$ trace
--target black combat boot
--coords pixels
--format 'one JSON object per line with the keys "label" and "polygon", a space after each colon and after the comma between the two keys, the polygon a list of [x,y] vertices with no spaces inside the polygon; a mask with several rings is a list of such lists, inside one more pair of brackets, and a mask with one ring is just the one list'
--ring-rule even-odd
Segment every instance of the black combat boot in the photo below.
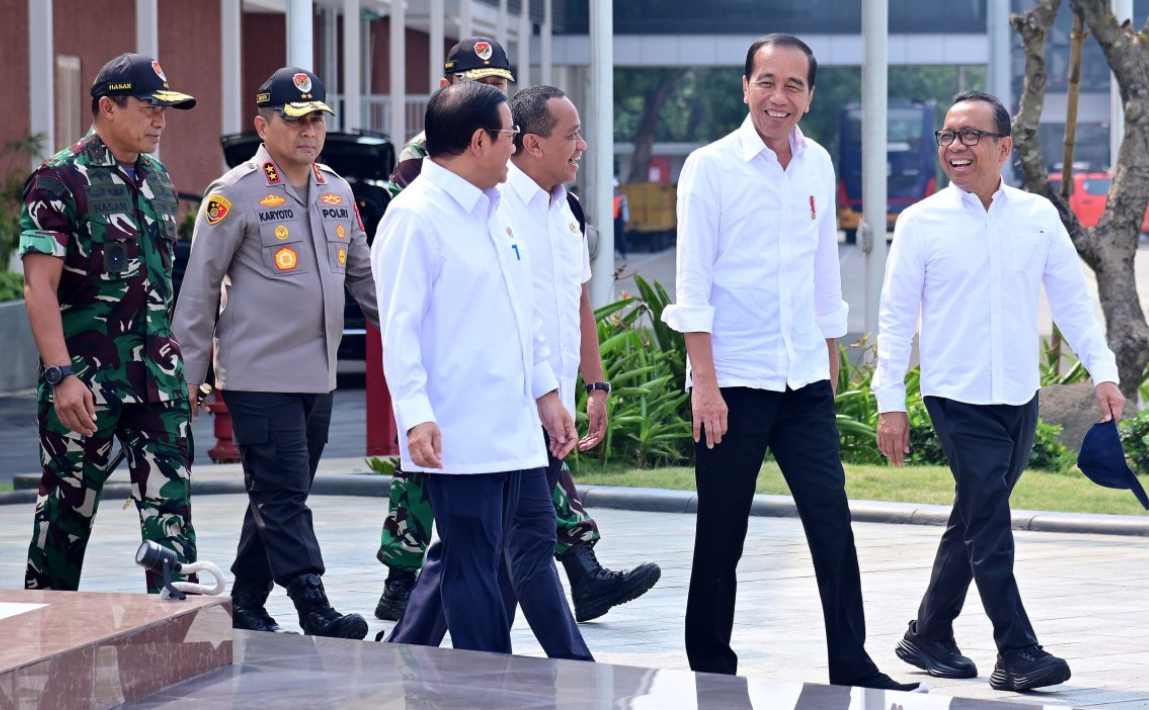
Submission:
{"label": "black combat boot", "polygon": [[358,614],[341,615],[329,605],[320,577],[314,574],[305,574],[297,577],[287,585],[287,594],[292,600],[298,612],[300,624],[305,634],[311,635],[360,640],[366,636],[368,628],[365,620]]}
{"label": "black combat boot", "polygon": [[270,581],[263,585],[240,578],[236,578],[231,594],[233,606],[233,628],[236,629],[298,635],[296,632],[281,628],[274,618],[269,615],[265,608],[265,603],[274,584]]}
{"label": "black combat boot", "polygon": [[385,588],[378,602],[375,612],[375,617],[381,620],[398,621],[401,617],[408,603],[411,592],[416,582],[416,572],[396,567],[389,567],[388,577],[385,581]]}
{"label": "black combat boot", "polygon": [[652,563],[644,563],[626,573],[604,569],[599,563],[591,545],[579,542],[560,558],[569,580],[574,604],[576,621],[583,622],[603,616],[611,607],[631,601],[644,594],[656,584],[662,574],[659,565]]}

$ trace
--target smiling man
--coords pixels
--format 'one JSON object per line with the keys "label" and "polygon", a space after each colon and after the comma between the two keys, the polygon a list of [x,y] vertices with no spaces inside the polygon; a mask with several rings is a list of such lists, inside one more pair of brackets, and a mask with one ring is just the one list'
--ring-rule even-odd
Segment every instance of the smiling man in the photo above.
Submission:
{"label": "smiling man", "polygon": [[835,179],[829,154],[796,127],[813,101],[817,62],[810,48],[795,36],[774,34],[752,43],[746,57],[742,88],[749,115],[738,130],[688,157],[678,188],[677,302],[664,311],[663,321],[685,335],[696,447],[697,529],[686,613],[686,648],[692,670],[736,674],[737,657],[730,644],[735,609],[736,569],[742,552],[757,477],[768,448],[773,453],[792,492],[808,540],[823,606],[831,683],[905,691],[924,690],[919,684],[899,684],[880,672],[864,649],[865,629],[860,580],[835,421],[834,394],[838,359],[835,339],[846,334],[848,306],[842,301],[834,203]]}
{"label": "smiling man", "polygon": [[[139,512],[143,537],[174,550],[182,563],[196,561],[196,541],[190,513],[190,423],[181,349],[170,333],[173,302],[171,274],[176,236],[177,194],[163,165],[148,155],[159,147],[168,108],[191,109],[196,99],[171,89],[159,62],[140,54],[124,54],[104,65],[91,87],[94,132],[45,162],[25,183],[19,250],[24,265],[26,305],[42,364],[38,396],[38,418],[43,471],[25,580],[27,589],[77,590],[84,557],[115,437],[127,453],[134,501]],[[148,572],[148,591],[159,592],[163,581]]]}
{"label": "smiling man", "polygon": [[879,446],[894,465],[902,465],[910,444],[904,380],[920,318],[921,394],[954,476],[956,493],[953,510],[936,555],[931,578],[917,615],[897,648],[898,657],[941,678],[976,677],[975,662],[962,655],[953,637],[953,623],[960,613],[971,581],[975,581],[984,607],[992,623],[999,657],[990,682],[995,689],[1019,691],[1062,683],[1070,678],[1068,663],[1042,650],[1024,609],[1013,570],[1014,556],[1009,497],[1026,466],[1035,437],[1039,388],[1037,307],[1043,284],[1056,323],[1093,378],[1102,420],[1120,419],[1123,407],[1114,355],[1108,348],[1082,274],[1079,258],[1054,206],[1045,198],[1004,185],[1000,172],[1012,149],[1010,116],[997,97],[980,92],[959,93],[936,136],[940,161],[952,185],[906,210],[898,219],[881,300],[877,368],[873,383],[880,410]]}
{"label": "smiling man", "polygon": [[263,143],[251,160],[234,168],[209,187],[193,233],[193,244],[173,327],[186,356],[189,391],[204,381],[214,353],[215,382],[228,406],[241,456],[249,502],[233,569],[233,626],[246,630],[283,631],[264,609],[274,583],[286,587],[306,634],[362,639],[368,625],[359,614],[341,615],[330,606],[320,578],[325,569],[306,500],[327,438],[336,379],[336,354],[343,328],[344,288],[350,289],[369,321],[378,324],[377,305],[366,240],[349,184],[328,167],[315,162],[324,148],[327,106],[324,84],[314,74],[294,66],[277,70],[258,90],[254,125]]}

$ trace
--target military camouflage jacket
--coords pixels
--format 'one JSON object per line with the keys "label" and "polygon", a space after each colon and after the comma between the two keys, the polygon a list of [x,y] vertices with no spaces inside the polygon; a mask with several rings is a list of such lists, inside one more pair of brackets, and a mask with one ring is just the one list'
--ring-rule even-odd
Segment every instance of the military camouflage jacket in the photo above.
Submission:
{"label": "military camouflage jacket", "polygon": [[420,132],[404,147],[399,156],[389,182],[386,186],[392,198],[396,196],[404,189],[421,173],[422,161],[427,155],[425,132]]}
{"label": "military camouflage jacket", "polygon": [[99,137],[92,134],[46,161],[29,178],[24,187],[19,255],[44,254],[62,258],[64,266],[58,289],[64,335],[76,375],[92,389],[97,404],[169,401],[186,398],[181,352],[170,331],[174,302],[171,275],[177,231],[176,224],[177,195],[161,162],[141,154],[135,164],[135,178],[131,179]]}

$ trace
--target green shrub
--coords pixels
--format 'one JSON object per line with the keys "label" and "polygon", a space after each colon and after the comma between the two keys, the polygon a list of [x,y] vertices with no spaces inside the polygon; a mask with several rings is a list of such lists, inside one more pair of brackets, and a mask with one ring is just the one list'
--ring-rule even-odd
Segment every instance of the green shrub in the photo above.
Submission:
{"label": "green shrub", "polygon": [[1133,470],[1141,475],[1149,475],[1149,409],[1140,411],[1135,417],[1125,420],[1119,424],[1120,435],[1126,456],[1130,460]]}
{"label": "green shrub", "polygon": [[1073,460],[1066,446],[1059,440],[1063,428],[1059,425],[1046,423],[1038,419],[1034,445],[1026,468],[1056,472],[1067,472],[1072,465]]}
{"label": "green shrub", "polygon": [[23,275],[6,271],[0,273],[0,303],[24,299],[24,294],[23,290],[24,286]]}

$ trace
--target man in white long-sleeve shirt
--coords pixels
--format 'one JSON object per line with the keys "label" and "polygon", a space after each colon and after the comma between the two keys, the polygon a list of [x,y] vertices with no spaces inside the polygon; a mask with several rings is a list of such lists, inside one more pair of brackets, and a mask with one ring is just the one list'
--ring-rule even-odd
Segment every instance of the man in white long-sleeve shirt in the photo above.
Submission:
{"label": "man in white long-sleeve shirt", "polygon": [[829,154],[796,127],[812,102],[817,63],[809,47],[795,36],[772,34],[750,45],[742,81],[749,115],[738,131],[690,155],[679,181],[677,303],[664,311],[663,321],[686,336],[696,449],[697,529],[686,614],[686,648],[692,670],[736,674],[737,656],[730,646],[736,594],[736,570],[745,539],[756,479],[768,447],[773,453],[791,489],[809,542],[823,607],[831,683],[904,691],[925,690],[917,684],[899,684],[880,672],[864,649],[865,627],[859,571],[839,450],[832,382],[837,379],[837,338],[846,334],[848,306],[842,301],[834,204],[835,179]]}
{"label": "man in white long-sleeve shirt", "polygon": [[565,600],[551,557],[555,540],[554,512],[545,476],[546,446],[540,434],[540,421],[549,436],[552,454],[561,459],[573,448],[576,438],[573,420],[561,403],[546,347],[535,322],[531,275],[520,249],[520,236],[498,213],[498,184],[505,180],[515,132],[505,94],[483,83],[463,82],[438,90],[429,101],[425,120],[427,154],[420,177],[392,202],[373,246],[372,257],[383,328],[384,365],[400,436],[403,470],[425,472],[441,540],[433,546],[404,615],[389,641],[428,644],[442,612],[455,648],[511,653],[510,624],[500,591],[499,571],[507,558],[516,594],[528,618],[562,626],[568,647],[554,650],[551,656],[591,659]]}
{"label": "man in white long-sleeve shirt", "polygon": [[1043,283],[1056,324],[1093,378],[1103,420],[1119,419],[1123,407],[1114,355],[1108,348],[1084,281],[1078,256],[1054,206],[1047,199],[1004,185],[1000,172],[1012,149],[1009,114],[997,98],[981,92],[959,93],[936,137],[943,167],[952,185],[904,211],[898,220],[881,300],[877,371],[873,385],[880,409],[879,446],[892,463],[901,466],[910,446],[904,381],[920,316],[921,393],[956,482],[955,502],[919,612],[896,649],[900,658],[940,678],[976,677],[976,666],[955,644],[952,624],[961,611],[971,579],[993,624],[998,659],[989,684],[997,689],[1018,691],[1062,683],[1071,676],[1067,663],[1041,649],[1023,606],[1013,570],[1014,550],[1008,497],[1027,464],[1035,436],[1039,386],[1037,308]]}

